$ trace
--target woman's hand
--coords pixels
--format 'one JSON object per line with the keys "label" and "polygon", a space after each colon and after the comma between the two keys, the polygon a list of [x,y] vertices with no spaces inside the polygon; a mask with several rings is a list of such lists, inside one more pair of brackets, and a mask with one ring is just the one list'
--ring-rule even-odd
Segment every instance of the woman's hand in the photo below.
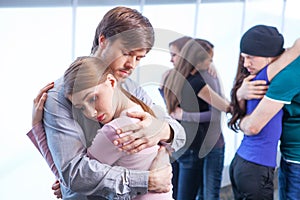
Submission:
{"label": "woman's hand", "polygon": [[148,184],[148,189],[149,191],[161,193],[162,192],[169,192],[172,188],[171,182],[172,176],[172,169],[169,158],[169,153],[165,147],[161,146],[155,159],[154,159],[150,168]]}
{"label": "woman's hand", "polygon": [[216,78],[217,76],[217,71],[215,66],[214,63],[211,63],[207,71],[208,71],[208,72],[212,77]]}
{"label": "woman's hand", "polygon": [[250,75],[244,79],[242,84],[240,88],[237,91],[237,97],[239,101],[243,100],[258,99],[262,99],[265,94],[268,88],[267,84],[266,86],[266,81],[260,80],[250,81],[256,76],[254,75]]}
{"label": "woman's hand", "polygon": [[170,114],[171,117],[177,120],[182,120],[183,115],[183,111],[180,107],[176,107],[175,111]]}
{"label": "woman's hand", "polygon": [[61,189],[60,188],[60,184],[59,180],[56,180],[52,186],[52,191],[53,189],[54,195],[55,195],[57,199],[62,198]]}
{"label": "woman's hand", "polygon": [[54,82],[47,84],[45,87],[40,90],[37,96],[34,100],[33,103],[32,120],[32,126],[34,126],[38,123],[42,121],[43,116],[43,112],[44,104],[46,100],[47,96],[47,91],[52,88],[54,87]]}
{"label": "woman's hand", "polygon": [[132,131],[132,133],[118,139],[113,142],[117,146],[121,145],[121,150],[130,153],[136,153],[148,147],[156,145],[160,142],[168,142],[173,139],[173,134],[170,127],[168,123],[164,121],[158,119],[146,112],[134,112],[130,113],[127,113],[127,116],[140,119],[140,122],[125,126],[117,130],[118,135],[119,134]]}

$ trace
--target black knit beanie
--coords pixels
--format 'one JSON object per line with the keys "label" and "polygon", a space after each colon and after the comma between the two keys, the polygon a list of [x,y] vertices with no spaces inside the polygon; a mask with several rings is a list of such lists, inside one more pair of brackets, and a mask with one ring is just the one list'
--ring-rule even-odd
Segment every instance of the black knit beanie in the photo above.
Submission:
{"label": "black knit beanie", "polygon": [[278,32],[277,28],[271,26],[261,25],[257,25],[247,30],[249,31],[245,32],[241,39],[240,44],[240,52],[248,54],[253,56],[270,57],[275,57],[281,54],[284,50],[283,46],[284,42],[284,39],[282,35]]}

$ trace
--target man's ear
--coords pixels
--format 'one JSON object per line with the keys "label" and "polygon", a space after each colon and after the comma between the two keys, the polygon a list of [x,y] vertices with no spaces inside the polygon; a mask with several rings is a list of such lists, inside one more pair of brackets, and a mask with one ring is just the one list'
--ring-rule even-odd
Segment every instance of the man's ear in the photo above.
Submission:
{"label": "man's ear", "polygon": [[68,100],[72,102],[72,95],[70,94],[67,95]]}
{"label": "man's ear", "polygon": [[107,41],[104,35],[100,35],[98,39],[99,47],[101,48],[105,48],[107,44]]}
{"label": "man's ear", "polygon": [[107,77],[106,82],[112,86],[114,89],[117,85],[117,81],[115,77],[111,74],[108,74]]}

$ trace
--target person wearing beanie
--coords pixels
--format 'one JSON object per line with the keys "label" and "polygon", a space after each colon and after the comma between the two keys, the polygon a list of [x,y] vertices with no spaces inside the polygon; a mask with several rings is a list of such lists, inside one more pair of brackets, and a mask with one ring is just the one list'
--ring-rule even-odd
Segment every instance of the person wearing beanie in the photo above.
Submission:
{"label": "person wearing beanie", "polygon": [[254,56],[263,57],[276,57],[283,53],[284,49],[283,47],[284,41],[283,35],[279,33],[276,27],[269,26],[263,25],[257,25],[247,30],[249,31],[245,32],[241,39],[240,44],[240,49],[242,53]]}
{"label": "person wearing beanie", "polygon": [[[235,85],[232,91],[232,102],[238,102],[238,106],[242,106],[247,101],[247,106],[246,113],[240,112],[233,117],[238,118],[238,122],[229,124],[234,128],[238,128],[245,134],[244,139],[247,138],[248,142],[255,140],[248,144],[248,148],[254,150],[257,155],[251,154],[257,158],[261,158],[260,162],[265,163],[272,158],[274,152],[278,150],[273,145],[273,150],[269,149],[268,141],[269,143],[273,137],[273,142],[276,142],[273,136],[281,132],[280,144],[281,158],[279,169],[279,182],[278,184],[280,200],[296,200],[300,199],[300,179],[298,178],[300,173],[300,106],[300,87],[298,82],[300,75],[300,38],[297,39],[294,44],[280,55],[281,47],[276,48],[270,41],[280,45],[281,38],[280,35],[274,27],[266,27],[258,26],[250,29],[246,32],[242,38],[240,46],[242,51],[241,56],[244,60],[244,66],[250,75],[243,79],[244,75],[240,72],[235,81]],[[273,199],[273,195],[268,187],[268,181],[273,174],[272,168],[247,160],[253,160],[249,153],[246,158],[242,157],[238,157],[241,151],[238,151],[236,156],[231,165],[231,173],[233,184],[235,188],[235,199]],[[250,52],[254,55],[254,50],[260,43],[251,43],[251,47],[247,46],[250,38],[257,37],[257,29],[260,35],[264,31],[269,30],[269,36],[259,42],[265,41],[268,43],[265,47],[267,52],[266,56],[276,56],[281,55],[274,61],[270,57],[266,58],[270,61],[265,72],[263,68],[253,79],[256,68],[253,67],[258,56],[253,56],[246,53]],[[241,181],[247,182],[247,188],[242,188],[253,192],[255,187],[259,190],[254,197],[241,190]],[[270,127],[269,125],[277,116],[283,109],[283,120]],[[270,82],[267,92],[262,80],[253,80],[264,74],[268,82]],[[249,113],[247,109],[251,107],[251,101],[260,101]],[[265,131],[270,131],[269,137],[264,137]],[[245,169],[236,169],[238,163]],[[241,145],[246,144],[243,139]],[[259,188],[254,184],[259,184],[261,188]],[[279,37],[271,37],[271,34]],[[269,168],[270,173],[266,173]],[[278,128],[282,125],[282,129]],[[273,38],[273,40],[268,39]]]}
{"label": "person wearing beanie", "polygon": [[[255,135],[251,136],[244,135],[240,145],[230,165],[230,178],[232,185],[233,194],[235,199],[251,199],[260,200],[273,199],[274,191],[274,186],[273,181],[276,164],[277,150],[279,140],[281,135],[283,111],[280,110],[260,132]],[[263,25],[256,25],[245,32],[240,41],[240,49],[242,62],[237,71],[237,78],[235,81],[234,86],[231,92],[231,103],[234,108],[234,111],[229,123],[229,126],[235,131],[239,131],[239,122],[242,117],[252,112],[260,101],[260,99],[255,99],[240,101],[237,98],[237,92],[244,80],[249,81],[260,80],[262,84],[270,84],[270,79],[268,73],[271,63],[275,61],[284,51],[283,45],[285,40],[275,27]]]}

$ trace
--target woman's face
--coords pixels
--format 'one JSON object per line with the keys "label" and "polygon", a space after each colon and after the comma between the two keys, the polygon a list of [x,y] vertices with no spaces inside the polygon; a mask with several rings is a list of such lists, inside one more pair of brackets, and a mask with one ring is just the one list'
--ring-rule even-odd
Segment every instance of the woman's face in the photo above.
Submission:
{"label": "woman's face", "polygon": [[268,64],[270,59],[265,57],[253,56],[248,54],[242,53],[241,54],[241,55],[244,59],[244,64],[243,64],[246,69],[247,69],[250,74],[256,74],[263,68]]}
{"label": "woman's face", "polygon": [[196,68],[198,70],[204,71],[209,69],[209,68],[212,63],[212,62],[211,58],[206,58],[205,60],[197,65]]}
{"label": "woman's face", "polygon": [[69,98],[74,106],[78,109],[80,109],[87,118],[97,121],[103,124],[110,122],[113,118],[115,114],[116,107],[113,100],[116,83],[116,79],[114,79],[112,75],[108,75],[108,76],[105,82],[101,83],[96,86],[83,90],[79,92],[75,93]]}
{"label": "woman's face", "polygon": [[205,60],[203,63],[204,70],[208,70],[211,64],[212,64],[212,60],[211,57],[209,57],[206,59]]}
{"label": "woman's face", "polygon": [[170,45],[169,49],[171,56],[171,60],[169,61],[173,63],[173,66],[176,66],[179,60],[179,54],[180,52],[176,46],[172,45]]}
{"label": "woman's face", "polygon": [[197,69],[200,70],[204,71],[209,69],[210,65],[211,65],[213,61],[212,57],[213,59],[213,52],[214,51],[210,52],[207,58],[202,62],[197,65]]}

